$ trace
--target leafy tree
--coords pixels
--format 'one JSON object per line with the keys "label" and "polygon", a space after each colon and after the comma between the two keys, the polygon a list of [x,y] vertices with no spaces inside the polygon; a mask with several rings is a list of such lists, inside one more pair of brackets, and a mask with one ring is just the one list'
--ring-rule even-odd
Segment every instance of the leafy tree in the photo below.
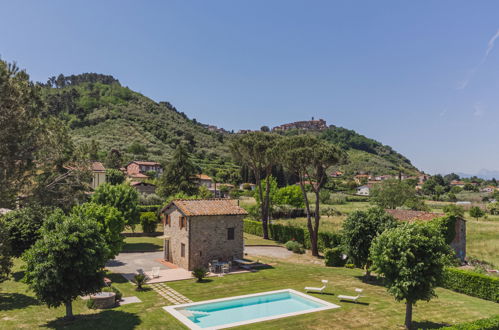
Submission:
{"label": "leafy tree", "polygon": [[198,186],[195,180],[195,176],[199,171],[199,170],[190,159],[190,155],[183,144],[179,144],[174,152],[172,160],[168,163],[162,175],[159,179],[157,190],[158,194],[163,197],[167,197],[182,192],[188,195],[196,195],[198,192]]}
{"label": "leafy tree", "polygon": [[444,206],[443,210],[445,214],[454,216],[463,218],[464,216],[465,211],[463,207],[455,204],[449,204],[445,206]]}
{"label": "leafy tree", "polygon": [[[334,145],[310,135],[296,135],[284,139],[279,145],[279,154],[283,164],[288,170],[298,176],[303,197],[307,216],[307,227],[310,234],[312,255],[319,256],[318,245],[318,236],[320,221],[320,196],[321,190],[327,181],[327,170],[333,166],[338,165],[346,160],[346,154],[340,149]],[[307,194],[305,181],[309,181],[311,190],[315,196],[315,204],[314,221],[312,224],[312,217],[309,200]]]}
{"label": "leafy tree", "polygon": [[415,189],[409,185],[405,181],[401,181],[394,179],[388,179],[379,184],[374,185],[370,194],[373,202],[377,205],[383,208],[394,209],[405,204],[408,200],[415,197],[416,193]]}
{"label": "leafy tree", "polygon": [[140,220],[142,228],[144,233],[154,233],[156,230],[158,222],[157,216],[156,216],[155,212],[143,212],[142,214],[141,212]]}
{"label": "leafy tree", "polygon": [[425,195],[429,195],[432,196],[436,194],[435,190],[436,186],[440,186],[444,187],[444,192],[448,191],[447,190],[448,185],[446,185],[444,178],[440,175],[434,175],[424,182],[423,186],[422,187],[422,191]]}
{"label": "leafy tree", "polygon": [[445,192],[445,187],[441,185],[436,185],[434,188],[434,197],[436,201],[440,200],[440,196]]}
{"label": "leafy tree", "polygon": [[419,300],[429,301],[432,297],[436,296],[434,289],[441,280],[444,266],[448,260],[450,249],[441,234],[432,226],[422,223],[408,223],[385,231],[373,241],[369,254],[373,264],[373,270],[384,277],[388,292],[393,295],[396,301],[405,301],[406,305],[405,327],[410,330],[412,322],[412,307]]}
{"label": "leafy tree", "polygon": [[106,167],[108,168],[119,169],[123,164],[123,160],[122,155],[120,151],[116,149],[111,149],[108,153],[105,162]]}
{"label": "leafy tree", "polygon": [[261,126],[260,130],[263,132],[270,132],[270,128],[267,126]]}
{"label": "leafy tree", "polygon": [[387,229],[397,226],[397,220],[387,213],[380,207],[371,208],[366,211],[355,211],[349,214],[343,224],[342,229],[344,240],[348,255],[356,266],[361,267],[366,269],[366,276],[370,277],[370,266],[371,262],[369,257],[370,249],[373,240],[380,234]]}
{"label": "leafy tree", "polygon": [[410,210],[425,211],[430,211],[430,209],[425,203],[424,198],[415,195],[412,197],[408,198],[405,202],[403,206],[409,208]]}
{"label": "leafy tree", "polygon": [[255,199],[259,208],[261,208],[261,205],[262,201],[259,196],[263,195],[263,196],[264,201],[267,197],[267,192],[268,194],[268,200],[270,212],[272,212],[273,208],[274,205],[278,204],[276,201],[276,195],[278,191],[277,180],[272,176],[270,176],[262,180],[262,186],[267,186],[267,182],[269,182],[269,190],[264,190],[262,194],[260,194],[260,188],[257,186],[254,193]]}
{"label": "leafy tree", "polygon": [[125,224],[130,227],[133,228],[139,221],[140,212],[138,206],[138,193],[136,189],[126,184],[112,185],[106,183],[101,185],[97,188],[92,196],[92,202],[99,204],[112,206],[120,211],[125,220]]}
{"label": "leafy tree", "polygon": [[9,236],[9,231],[6,225],[4,220],[0,217],[0,283],[8,279],[9,277],[11,268],[13,264],[12,259],[10,243]]}
{"label": "leafy tree", "polygon": [[290,205],[296,208],[301,208],[305,207],[302,193],[300,187],[296,185],[291,185],[278,189],[275,194],[274,201],[275,205]]}
{"label": "leafy tree", "polygon": [[498,215],[499,213],[499,202],[492,202],[494,203],[489,203],[487,206],[487,210],[488,210],[490,214],[494,215]]}
{"label": "leafy tree", "polygon": [[106,173],[105,171],[106,177],[106,182],[107,182],[112,185],[117,185],[122,184],[125,180],[125,176],[123,172],[119,170],[115,169],[106,169]]}
{"label": "leafy tree", "polygon": [[128,151],[128,152],[137,155],[142,155],[147,153],[147,148],[142,144],[136,141],[135,141],[129,146]]}
{"label": "leafy tree", "polygon": [[479,218],[484,216],[485,214],[485,213],[481,208],[477,206],[474,206],[470,208],[469,212],[470,216],[474,218],[478,221]]}
{"label": "leafy tree", "polygon": [[38,205],[34,205],[30,207],[25,207],[8,213],[3,217],[4,225],[8,230],[10,243],[12,250],[12,254],[18,258],[25,250],[29,248],[39,239],[40,235],[39,231],[42,226],[44,221],[48,215],[52,212],[52,208],[45,207]]}
{"label": "leafy tree", "polygon": [[[268,222],[270,214],[270,181],[267,180],[265,186],[265,194],[264,196],[262,185],[262,179],[270,176],[272,172],[272,167],[277,163],[278,155],[275,147],[280,137],[279,135],[262,132],[252,132],[245,134],[240,134],[233,139],[231,146],[231,151],[236,161],[250,168],[253,172],[258,190],[258,198],[262,201],[261,205],[261,214],[263,233],[264,239],[268,239]],[[264,175],[262,178],[262,172]]]}
{"label": "leafy tree", "polygon": [[472,184],[473,183],[467,183],[465,184],[463,189],[466,191],[478,191],[478,187],[477,186]]}
{"label": "leafy tree", "polygon": [[66,310],[66,319],[73,319],[72,303],[77,297],[98,292],[103,285],[104,267],[109,251],[104,238],[99,231],[98,225],[95,221],[79,218],[74,215],[66,216],[60,211],[55,211],[46,221],[41,230],[41,238],[22,256],[27,265],[24,279],[35,293],[38,299],[43,302],[49,307],[57,307],[64,303]]}
{"label": "leafy tree", "polygon": [[109,252],[107,259],[112,259],[117,255],[118,255],[122,248],[124,243],[124,238],[121,234],[125,227],[126,222],[121,212],[113,206],[94,203],[90,202],[77,206],[72,209],[72,214],[79,218],[84,220],[95,221],[98,223],[99,231],[103,236],[108,246]]}
{"label": "leafy tree", "polygon": [[41,111],[43,106],[38,88],[30,81],[27,72],[19,70],[15,64],[9,64],[4,61],[0,60],[0,186],[0,207],[13,208],[15,204],[17,194],[24,188],[35,165],[34,161],[37,152],[40,147],[40,138],[43,134],[43,127],[41,123]]}

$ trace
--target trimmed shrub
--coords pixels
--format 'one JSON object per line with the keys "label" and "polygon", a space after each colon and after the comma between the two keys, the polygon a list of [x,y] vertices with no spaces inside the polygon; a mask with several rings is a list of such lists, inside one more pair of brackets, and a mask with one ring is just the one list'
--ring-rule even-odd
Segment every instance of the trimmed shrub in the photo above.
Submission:
{"label": "trimmed shrub", "polygon": [[138,207],[140,212],[158,212],[162,205],[139,205]]}
{"label": "trimmed shrub", "polygon": [[293,252],[298,254],[302,254],[306,252],[305,251],[302,244],[293,240],[289,240],[285,245],[287,249]]}
{"label": "trimmed shrub", "polygon": [[349,264],[345,264],[345,268],[354,269],[355,267],[355,265],[351,263],[347,263]]}
{"label": "trimmed shrub", "polygon": [[[306,228],[277,224],[269,224],[269,228],[270,238],[276,241],[283,243],[294,240],[303,245],[304,249],[310,249],[310,237]],[[329,232],[319,232],[318,237],[318,247],[320,252],[324,252],[325,250],[339,246],[342,240],[340,234]],[[244,222],[244,232],[262,237],[263,235],[263,231],[261,222],[245,219]]]}
{"label": "trimmed shrub", "polygon": [[458,324],[453,326],[443,327],[439,329],[454,330],[494,330],[499,329],[499,315],[496,315],[489,318],[481,319],[475,321]]}
{"label": "trimmed shrub", "polygon": [[489,276],[469,271],[453,268],[445,268],[443,278],[442,287],[472,296],[496,302],[499,302],[499,278]]}
{"label": "trimmed shrub", "polygon": [[325,265],[328,266],[337,267],[341,267],[345,265],[346,261],[342,259],[343,251],[343,249],[339,247],[336,247],[331,249],[327,249],[324,251]]}
{"label": "trimmed shrub", "polygon": [[86,302],[86,304],[87,308],[91,309],[95,309],[95,303],[93,299],[88,299]]}
{"label": "trimmed shrub", "polygon": [[158,224],[157,217],[155,213],[153,212],[142,212],[140,216],[140,222],[144,233],[154,233]]}

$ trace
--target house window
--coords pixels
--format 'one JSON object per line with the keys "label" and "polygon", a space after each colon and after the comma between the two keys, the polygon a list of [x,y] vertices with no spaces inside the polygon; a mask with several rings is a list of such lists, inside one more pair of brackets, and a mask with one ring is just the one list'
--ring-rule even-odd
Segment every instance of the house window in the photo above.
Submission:
{"label": "house window", "polygon": [[183,243],[181,243],[181,257],[185,257],[185,244]]}
{"label": "house window", "polygon": [[183,216],[179,218],[179,223],[180,229],[187,227],[187,218],[184,216]]}
{"label": "house window", "polygon": [[235,230],[232,226],[232,228],[228,228],[227,231],[227,239],[230,240],[234,240],[235,234]]}

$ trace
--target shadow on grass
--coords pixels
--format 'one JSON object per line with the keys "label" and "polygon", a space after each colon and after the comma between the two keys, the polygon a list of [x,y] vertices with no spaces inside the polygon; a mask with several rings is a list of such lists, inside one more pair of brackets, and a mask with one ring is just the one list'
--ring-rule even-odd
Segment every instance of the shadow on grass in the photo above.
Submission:
{"label": "shadow on grass", "polygon": [[128,243],[126,244],[125,244],[121,252],[123,253],[142,252],[154,252],[161,251],[162,247],[152,243]]}
{"label": "shadow on grass", "polygon": [[411,329],[438,329],[448,325],[450,324],[444,323],[438,323],[430,321],[414,321],[413,320]]}
{"label": "shadow on grass", "polygon": [[368,278],[367,278],[363,275],[361,276],[354,276],[361,281],[366,284],[384,287],[384,282],[382,278],[379,278],[372,276]]}
{"label": "shadow on grass", "polygon": [[74,320],[70,321],[60,318],[54,320],[46,323],[45,326],[52,329],[89,329],[93,328],[98,329],[106,329],[104,328],[112,329],[129,330],[136,328],[141,322],[138,316],[134,314],[126,312],[113,310],[106,310],[99,313],[88,315],[76,315]]}
{"label": "shadow on grass", "polygon": [[38,300],[33,297],[27,295],[16,293],[0,293],[0,311],[19,309],[25,308],[32,305],[37,305],[39,304]]}
{"label": "shadow on grass", "polygon": [[[144,286],[143,285],[142,289],[139,290],[135,289],[135,291],[140,292],[148,292],[152,290],[152,288]],[[148,285],[147,283],[146,285]]]}
{"label": "shadow on grass", "polygon": [[20,271],[12,273],[13,280],[17,282],[21,281],[24,276],[25,272],[23,271]]}
{"label": "shadow on grass", "polygon": [[358,302],[347,300],[340,299],[340,303],[341,302],[357,305],[364,305],[368,306],[369,304],[370,303],[362,302]]}
{"label": "shadow on grass", "polygon": [[107,273],[106,276],[107,277],[114,283],[126,283],[129,281],[121,275],[122,274],[116,273]]}
{"label": "shadow on grass", "polygon": [[319,297],[325,295],[329,295],[333,296],[336,295],[332,292],[325,292],[321,293],[317,292],[312,292],[312,291],[310,292],[306,292],[307,294]]}

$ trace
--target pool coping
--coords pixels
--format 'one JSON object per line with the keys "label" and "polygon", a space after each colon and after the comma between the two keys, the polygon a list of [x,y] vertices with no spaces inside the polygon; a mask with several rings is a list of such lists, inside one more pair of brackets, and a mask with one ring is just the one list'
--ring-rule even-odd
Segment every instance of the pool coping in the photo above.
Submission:
{"label": "pool coping", "polygon": [[[340,308],[340,306],[312,296],[292,289],[283,289],[279,290],[276,290],[244,295],[228,297],[183,304],[169,306],[165,306],[162,308],[190,329],[201,330],[211,330],[222,329],[260,322],[277,319],[316,312],[332,309]],[[176,310],[180,308],[206,304],[244,298],[260,296],[277,293],[281,293],[284,292],[288,292],[321,304],[326,306],[297,312],[287,313],[244,321],[229,323],[223,325],[205,328],[200,327],[191,321],[184,315]]]}

